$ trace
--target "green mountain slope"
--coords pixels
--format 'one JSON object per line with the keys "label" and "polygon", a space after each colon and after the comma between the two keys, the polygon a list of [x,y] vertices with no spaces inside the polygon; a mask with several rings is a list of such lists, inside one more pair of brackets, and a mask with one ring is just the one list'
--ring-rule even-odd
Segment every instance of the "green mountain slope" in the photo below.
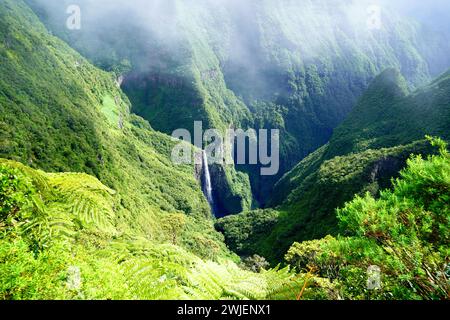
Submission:
{"label": "green mountain slope", "polygon": [[[390,187],[390,179],[397,176],[411,154],[429,154],[431,150],[429,144],[420,140],[426,135],[439,135],[446,139],[450,138],[450,123],[448,116],[450,101],[449,97],[450,89],[448,73],[444,74],[427,86],[409,94],[403,78],[396,70],[387,70],[377,77],[344,123],[337,129],[330,142],[306,158],[276,184],[269,205],[277,208],[278,213],[252,212],[219,220],[216,224],[216,228],[224,233],[229,246],[241,254],[250,254],[257,253],[269,258],[273,262],[279,261],[293,241],[300,241],[320,238],[329,234],[339,233],[335,210],[358,194],[369,192],[374,196],[378,196],[379,191]],[[237,225],[242,225],[251,230],[242,236]],[[270,226],[264,226],[269,216]]]}
{"label": "green mountain slope", "polygon": [[385,300],[433,300],[447,299],[449,287],[448,278],[449,234],[450,219],[448,202],[450,194],[450,158],[447,144],[440,139],[432,139],[431,143],[440,150],[438,155],[427,157],[415,156],[408,160],[407,166],[400,174],[400,178],[394,181],[392,190],[384,190],[377,199],[368,194],[362,197],[357,197],[337,211],[340,226],[346,233],[335,238],[328,236],[323,239],[294,244],[286,256],[287,262],[301,270],[307,270],[317,276],[325,276],[333,280],[334,284],[340,287],[339,296],[344,299]]}
{"label": "green mountain slope", "polygon": [[448,139],[450,130],[450,72],[446,72],[428,85],[417,90],[408,95],[405,86],[405,81],[398,71],[391,69],[382,73],[372,84],[353,111],[345,121],[335,132],[330,142],[330,147],[327,151],[327,157],[357,152],[371,148],[388,147],[408,143],[414,140],[420,139],[426,134],[444,137]]}
{"label": "green mountain slope", "polygon": [[[2,1],[0,8],[0,55],[2,71],[0,77],[0,157],[16,160],[34,167],[53,172],[83,172],[94,175],[110,188],[117,191],[119,201],[115,208],[116,224],[124,233],[143,236],[161,242],[169,236],[162,231],[161,224],[172,214],[186,214],[188,228],[198,235],[199,241],[195,242],[192,238],[179,240],[184,246],[205,255],[221,254],[226,252],[219,235],[213,230],[210,210],[201,190],[200,183],[195,180],[193,166],[175,167],[169,159],[173,143],[170,138],[153,130],[145,121],[129,113],[129,102],[114,82],[113,76],[97,69],[61,41],[50,35],[27,6],[20,1]],[[217,252],[206,245],[208,241],[216,244]]]}
{"label": "green mountain slope", "polygon": [[129,113],[129,102],[117,86],[112,75],[97,69],[72,49],[47,31],[34,14],[22,1],[4,0],[0,5],[0,189],[0,299],[259,299],[276,298],[296,275],[288,269],[263,271],[259,273],[244,270],[235,263],[240,260],[225,247],[222,235],[214,230],[211,211],[191,166],[174,166],[169,158],[174,143],[169,136],[154,131],[146,121]]}
{"label": "green mountain slope", "polygon": [[[292,279],[297,276],[288,269],[263,271],[259,273],[242,270],[232,260],[226,259],[216,262],[204,260],[177,245],[178,234],[188,218],[184,216],[172,214],[161,227],[171,239],[165,243],[160,243],[143,236],[124,234],[123,225],[116,223],[121,219],[117,210],[121,200],[117,193],[87,174],[73,173],[46,173],[9,160],[0,160],[0,293],[0,299],[16,300],[55,299],[208,299],[274,299],[278,297],[294,298],[295,292],[285,292],[284,287],[292,288]],[[326,288],[316,287],[308,293],[311,298],[326,294]],[[189,235],[193,240],[202,241],[190,230]],[[213,242],[209,241],[208,246],[220,250]],[[294,286],[299,291],[304,281]]]}
{"label": "green mountain slope", "polygon": [[[133,111],[150,121],[155,129],[168,133],[179,128],[192,129],[194,120],[203,120],[204,127],[223,129],[230,127],[281,128],[281,171],[276,177],[259,177],[259,167],[238,167],[250,176],[253,194],[262,205],[266,204],[273,186],[279,178],[306,156],[328,141],[333,131],[345,118],[374,77],[387,67],[395,67],[405,75],[409,86],[416,86],[429,80],[431,67],[435,73],[435,64],[448,67],[450,62],[445,54],[447,47],[437,33],[428,31],[417,22],[397,14],[395,9],[386,8],[383,12],[383,27],[379,30],[369,30],[366,25],[368,1],[248,1],[150,1],[137,11],[132,2],[123,6],[108,6],[109,10],[102,12],[102,2],[87,0],[79,1],[83,11],[83,29],[72,33],[64,27],[66,17],[61,14],[71,1],[28,0],[53,31],[101,67],[124,75],[123,87],[133,105]],[[229,189],[237,190],[249,187],[243,182],[233,188],[233,178],[227,178]],[[248,209],[250,202],[247,195],[243,194],[240,209]],[[212,179],[215,189],[223,189],[222,178]],[[230,176],[236,176],[233,168],[226,168]],[[220,202],[229,203],[230,196]],[[237,211],[223,208],[225,212]]]}

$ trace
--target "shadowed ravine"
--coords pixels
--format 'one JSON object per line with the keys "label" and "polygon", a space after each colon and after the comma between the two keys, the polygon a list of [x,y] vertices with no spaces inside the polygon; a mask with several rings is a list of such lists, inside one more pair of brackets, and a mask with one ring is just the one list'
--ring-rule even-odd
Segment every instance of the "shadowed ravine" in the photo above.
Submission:
{"label": "shadowed ravine", "polygon": [[[399,3],[407,0],[112,0],[0,0],[0,300],[174,300],[189,307],[185,300],[244,300],[243,305],[252,307],[247,300],[449,300],[450,285],[450,156],[448,145],[450,141],[450,2],[446,0],[409,1],[405,9]],[[236,136],[227,155],[219,149],[231,130]],[[277,131],[277,142],[260,133]],[[190,318],[186,307],[177,318]],[[265,169],[280,169],[271,176]],[[166,309],[167,319],[176,311]],[[273,317],[282,319],[275,307]],[[292,304],[299,311],[304,305]]]}

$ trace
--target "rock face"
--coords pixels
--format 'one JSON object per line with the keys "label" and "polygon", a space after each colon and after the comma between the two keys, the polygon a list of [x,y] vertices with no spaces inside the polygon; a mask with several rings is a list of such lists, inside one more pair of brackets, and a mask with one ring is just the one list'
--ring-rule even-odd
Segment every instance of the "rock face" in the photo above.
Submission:
{"label": "rock face", "polygon": [[405,167],[406,163],[406,159],[399,157],[388,156],[378,161],[374,164],[372,169],[370,173],[369,181],[373,183],[373,182],[377,182],[382,190],[383,189],[389,187],[391,178],[398,176],[399,171]]}
{"label": "rock face", "polygon": [[228,182],[227,174],[224,167],[220,165],[215,164],[210,166],[210,171],[213,190],[213,196],[216,201],[215,203],[216,207],[216,217],[222,217],[233,214],[237,214],[243,211],[245,211],[246,207],[244,197],[240,193],[233,190],[232,185]]}
{"label": "rock face", "polygon": [[203,172],[203,168],[202,153],[200,152],[196,152],[194,155],[194,175],[196,180],[201,184]]}
{"label": "rock face", "polygon": [[208,166],[211,188],[211,199],[209,199],[205,189],[207,170],[205,170],[205,162],[203,158],[203,153],[200,151],[195,153],[194,157],[195,161],[194,171],[194,175],[196,179],[202,186],[205,196],[210,204],[213,214],[217,217],[222,217],[233,214],[238,214],[246,209],[245,201],[244,197],[233,191],[233,187],[229,182],[225,168],[221,165],[213,164]]}

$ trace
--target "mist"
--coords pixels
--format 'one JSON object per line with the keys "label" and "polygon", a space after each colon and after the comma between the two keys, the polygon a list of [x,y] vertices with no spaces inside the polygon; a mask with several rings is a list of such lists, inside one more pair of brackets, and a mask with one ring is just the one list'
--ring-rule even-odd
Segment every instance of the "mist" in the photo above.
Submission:
{"label": "mist", "polygon": [[[443,0],[420,1],[394,0],[219,0],[27,0],[50,29],[100,68],[133,77],[140,83],[149,75],[163,78],[167,83],[204,86],[209,82],[220,83],[230,89],[248,105],[257,100],[274,101],[284,104],[290,99],[292,78],[302,78],[313,69],[324,82],[339,81],[337,66],[347,65],[350,69],[355,61],[360,61],[362,70],[355,71],[366,75],[358,83],[358,90],[363,90],[373,78],[387,67],[399,68],[412,88],[420,86],[450,67],[450,2]],[[81,14],[81,30],[69,30],[66,25],[70,15],[67,11],[68,5],[79,5]],[[336,124],[334,119],[342,119],[343,115],[332,114],[327,121]],[[350,109],[349,102],[343,102],[345,111]],[[353,73],[349,78],[360,77]]]}
{"label": "mist", "polygon": [[[397,0],[393,1],[381,0],[366,1],[334,0],[311,1],[305,0],[262,1],[248,0],[244,1],[232,0],[190,0],[184,1],[166,0],[29,0],[33,7],[43,9],[54,32],[63,33],[77,44],[81,42],[89,42],[82,49],[90,51],[89,57],[95,52],[113,50],[121,58],[128,58],[125,51],[133,51],[131,58],[139,68],[150,67],[156,64],[144,59],[160,60],[149,52],[158,45],[172,55],[178,55],[187,41],[206,42],[215,49],[215,53],[222,62],[231,60],[240,65],[274,62],[274,57],[269,57],[267,52],[262,52],[261,46],[276,46],[283,50],[300,52],[298,58],[304,62],[317,57],[332,46],[341,46],[349,38],[357,41],[361,47],[373,36],[373,30],[368,30],[367,23],[371,13],[367,9],[374,5],[380,7],[380,20],[382,31],[388,33],[397,21],[406,18],[416,19],[419,23],[436,31],[448,33],[450,22],[450,3],[444,0],[420,1]],[[68,15],[66,11],[68,6],[74,4],[80,6],[82,27],[78,32],[69,32],[65,26]],[[123,31],[127,33],[128,39],[121,39],[126,50],[111,47]],[[262,16],[270,17],[269,24],[262,20]]]}

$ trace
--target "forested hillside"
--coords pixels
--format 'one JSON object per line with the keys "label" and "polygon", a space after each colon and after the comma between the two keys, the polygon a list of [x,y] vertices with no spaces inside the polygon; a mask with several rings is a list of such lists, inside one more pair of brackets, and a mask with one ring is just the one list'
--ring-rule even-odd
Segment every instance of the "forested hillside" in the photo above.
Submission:
{"label": "forested hillside", "polygon": [[[367,192],[376,197],[380,191],[391,186],[391,178],[396,177],[411,154],[429,154],[431,150],[428,143],[422,139],[428,134],[450,139],[450,74],[447,72],[426,86],[409,93],[404,78],[395,69],[388,69],[375,79],[343,124],[337,128],[329,143],[307,157],[277,183],[268,204],[278,211],[251,212],[219,220],[216,227],[225,233],[226,241],[233,249],[242,254],[252,254],[257,253],[271,259],[272,262],[278,262],[292,242],[316,239],[331,234],[339,234],[339,229],[335,209],[342,207],[345,202],[351,200],[355,194],[363,195]],[[237,225],[252,232],[242,233]]]}
{"label": "forested hillside", "polygon": [[[99,66],[124,75],[123,89],[131,100],[134,112],[149,120],[155,129],[170,134],[174,129],[183,128],[193,129],[193,120],[202,120],[207,128],[277,128],[281,130],[281,171],[275,177],[260,177],[258,167],[241,165],[238,169],[249,174],[254,196],[264,206],[275,182],[301,160],[329,140],[334,130],[345,118],[374,77],[390,66],[396,68],[406,77],[409,88],[423,84],[450,66],[450,59],[446,53],[450,48],[448,35],[436,31],[432,20],[425,20],[425,25],[398,13],[389,3],[383,4],[382,28],[373,30],[366,27],[368,1],[339,1],[335,0],[307,1],[156,1],[122,4],[118,1],[78,1],[83,11],[83,27],[75,33],[64,28],[65,18],[61,14],[71,1],[28,0],[53,31]],[[232,190],[240,190],[246,179],[229,177],[227,183],[233,185],[235,181],[241,181]],[[250,202],[246,195],[240,195],[243,199],[238,209],[247,210]],[[212,177],[215,189],[224,189],[219,182],[225,179]],[[236,208],[221,207],[224,213],[236,213]],[[217,202],[227,203],[229,198],[221,199],[221,193],[216,193]],[[229,176],[235,176],[233,168],[228,167]]]}
{"label": "forested hillside", "polygon": [[[129,113],[130,104],[115,83],[111,75],[97,69],[62,42],[48,33],[31,11],[21,2],[6,1],[1,4],[2,70],[0,78],[1,93],[0,118],[1,127],[0,156],[20,161],[33,167],[53,172],[83,172],[94,175],[110,188],[118,191],[118,204],[115,208],[116,224],[125,226],[127,233],[140,235],[154,239],[164,239],[161,229],[161,222],[172,214],[187,213],[187,223],[194,229],[201,225],[197,236],[206,240],[197,242],[217,241],[217,247],[221,247],[220,236],[214,232],[209,207],[193,174],[193,167],[174,167],[169,157],[173,144],[170,138],[152,130],[147,122]],[[210,229],[209,236],[204,229]],[[188,239],[186,245],[191,246]]]}
{"label": "forested hillside", "polygon": [[263,299],[279,291],[294,275],[286,269],[258,274],[240,269],[236,264],[239,259],[224,246],[223,236],[214,230],[211,212],[199,182],[195,180],[193,166],[175,167],[170,160],[170,153],[174,143],[169,137],[154,131],[146,121],[129,113],[129,102],[117,86],[112,75],[97,69],[60,40],[49,34],[31,10],[21,1],[6,0],[0,3],[1,64],[0,89],[1,156],[12,160],[1,160],[0,217],[0,298],[5,299],[156,299],[179,298],[191,299],[246,298]]}
{"label": "forested hillside", "polygon": [[[237,300],[292,299],[449,299],[450,160],[447,143],[450,139],[450,35],[441,28],[449,22],[441,17],[428,21],[426,11],[413,17],[397,6],[384,7],[382,28],[366,28],[366,1],[283,1],[79,0],[83,19],[80,31],[66,28],[67,7],[73,1],[47,0],[0,0],[0,300],[38,299],[233,299]],[[174,129],[193,129],[194,121],[203,121],[203,129],[280,129],[280,173],[262,177],[259,166],[208,164],[207,153],[189,144],[194,157],[203,156],[201,163],[175,165],[171,155],[178,141],[169,136]],[[369,270],[377,266],[383,285],[372,290],[368,284]]]}
{"label": "forested hillside", "polygon": [[[448,299],[448,285],[449,270],[448,266],[450,214],[449,210],[450,164],[450,157],[447,144],[440,139],[430,139],[431,143],[439,149],[439,154],[426,158],[415,156],[408,160],[406,169],[400,172],[400,178],[393,181],[393,190],[384,190],[376,200],[370,193],[357,197],[337,211],[339,225],[344,232],[336,238],[328,236],[325,239],[293,244],[285,259],[292,265],[316,275],[334,279],[333,284],[340,289],[341,297],[353,299],[380,299],[384,300],[397,299],[407,300],[426,299]],[[371,290],[370,271],[375,265],[378,274],[379,290]]]}

